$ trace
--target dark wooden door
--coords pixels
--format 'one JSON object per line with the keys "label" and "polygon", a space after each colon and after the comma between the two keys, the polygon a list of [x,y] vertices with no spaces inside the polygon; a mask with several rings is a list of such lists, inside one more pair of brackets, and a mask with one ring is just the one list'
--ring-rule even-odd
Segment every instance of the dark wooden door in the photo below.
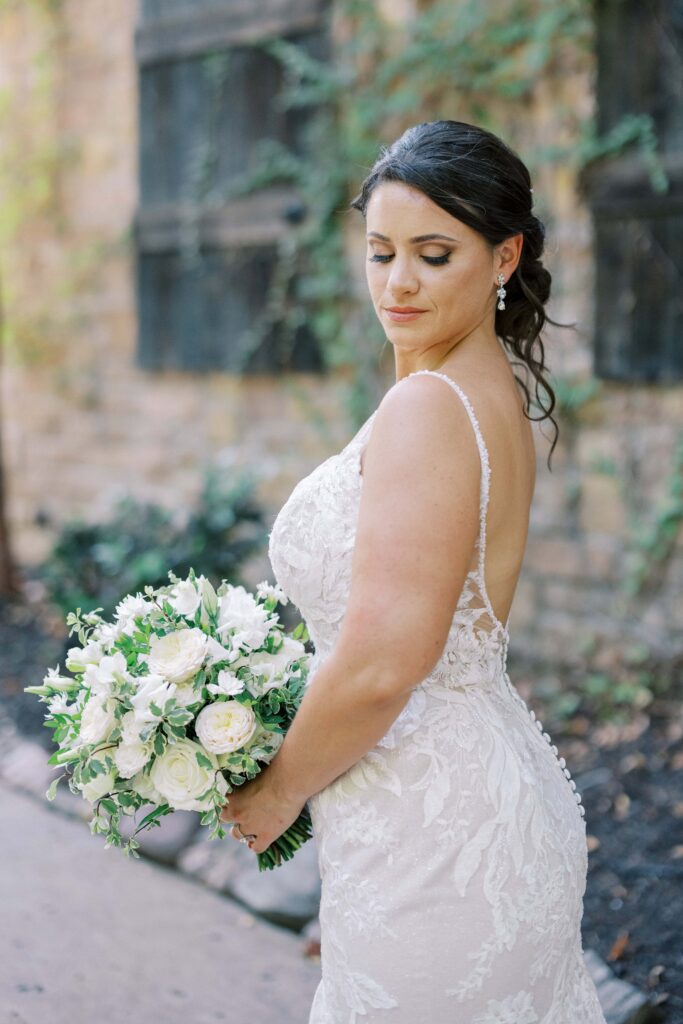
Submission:
{"label": "dark wooden door", "polygon": [[218,370],[248,373],[320,369],[321,359],[313,336],[304,325],[285,339],[277,310],[266,303],[277,265],[277,251],[295,222],[305,213],[305,199],[292,183],[274,183],[245,194],[242,185],[263,160],[263,145],[271,141],[299,156],[316,156],[306,153],[306,130],[312,111],[284,109],[277,101],[283,86],[282,64],[258,46],[272,37],[287,38],[318,59],[327,59],[328,38],[323,0],[142,0],[135,49],[139,67],[139,206],[135,226],[139,326],[138,361],[146,369]]}
{"label": "dark wooden door", "polygon": [[628,381],[675,381],[683,378],[683,0],[596,0],[598,130],[604,135],[630,115],[650,117],[669,188],[661,192],[651,173],[652,166],[641,146],[631,144],[621,153],[595,162],[585,170],[582,180],[594,218],[597,270],[594,348],[596,376]]}

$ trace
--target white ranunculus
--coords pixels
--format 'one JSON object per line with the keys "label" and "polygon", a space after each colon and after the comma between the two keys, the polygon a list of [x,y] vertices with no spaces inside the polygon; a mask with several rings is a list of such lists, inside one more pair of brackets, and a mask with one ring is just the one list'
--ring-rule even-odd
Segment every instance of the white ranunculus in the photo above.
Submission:
{"label": "white ranunculus", "polygon": [[221,597],[219,603],[218,632],[223,636],[230,630],[237,630],[231,640],[232,645],[256,649],[262,646],[276,620],[264,606],[257,603],[254,597],[241,586],[232,586]]}
{"label": "white ranunculus", "polygon": [[127,669],[126,657],[118,650],[114,655],[105,655],[98,664],[88,664],[85,669],[84,678],[84,683],[95,695],[106,696],[110,695],[114,684],[130,679]]}
{"label": "white ranunculus", "polygon": [[101,742],[107,739],[117,724],[114,713],[115,703],[112,699],[102,696],[91,696],[82,710],[79,736],[81,743],[87,745]]}
{"label": "white ranunculus", "polygon": [[254,696],[261,696],[273,688],[285,685],[289,677],[287,671],[288,667],[292,662],[297,661],[305,654],[305,648],[301,641],[285,636],[279,649],[273,653],[259,651],[248,659],[251,672],[256,676],[260,677],[249,683],[249,688]]}
{"label": "white ranunculus", "polygon": [[93,804],[99,799],[112,791],[116,782],[116,775],[113,771],[103,774],[99,774],[90,781],[81,786],[81,792],[84,799]]}
{"label": "white ranunculus", "polygon": [[143,743],[137,742],[135,743],[121,743],[114,752],[114,759],[119,775],[123,778],[129,779],[142,769],[152,755],[153,751],[153,742]]}
{"label": "white ranunculus", "polygon": [[204,707],[197,717],[195,724],[196,733],[203,747],[215,754],[232,752],[242,747],[249,741],[258,725],[258,721],[252,709],[234,700],[215,702]]}
{"label": "white ranunculus", "polygon": [[153,636],[150,641],[150,652],[147,660],[150,672],[162,675],[170,682],[176,684],[185,682],[194,676],[202,666],[206,654],[207,636],[198,627],[176,630],[162,637]]}
{"label": "white ranunculus", "polygon": [[218,695],[234,696],[244,691],[245,687],[245,683],[232,672],[226,669],[222,669],[218,674],[216,682],[207,684],[207,689],[212,693]]}
{"label": "white ranunculus", "polygon": [[143,799],[152,803],[158,806],[159,805],[166,802],[164,798],[155,788],[149,776],[144,771],[140,771],[129,781],[132,787]]}
{"label": "white ranunculus", "polygon": [[83,648],[75,647],[69,649],[65,661],[65,665],[68,670],[75,673],[79,673],[84,671],[87,665],[92,664],[98,664],[104,655],[104,651],[101,644],[95,641],[90,641]]}
{"label": "white ranunculus", "polygon": [[[156,758],[150,772],[151,783],[173,809],[199,811],[207,809],[210,805],[209,800],[199,801],[198,797],[212,786],[215,782],[222,796],[227,793],[227,783],[218,769],[218,765],[214,756],[193,740],[181,739],[167,747],[164,753]],[[202,753],[212,761],[213,769],[207,769],[199,764],[196,756],[197,752]]]}
{"label": "white ranunculus", "polygon": [[186,580],[177,584],[166,598],[177,614],[187,617],[193,618],[201,602],[201,595],[198,591],[194,583],[190,580]]}
{"label": "white ranunculus", "polygon": [[136,721],[141,724],[148,722],[159,721],[159,719],[150,708],[151,702],[162,710],[166,701],[175,696],[176,688],[175,684],[167,682],[162,675],[151,673],[146,676],[139,677],[139,687],[137,692],[130,698]]}

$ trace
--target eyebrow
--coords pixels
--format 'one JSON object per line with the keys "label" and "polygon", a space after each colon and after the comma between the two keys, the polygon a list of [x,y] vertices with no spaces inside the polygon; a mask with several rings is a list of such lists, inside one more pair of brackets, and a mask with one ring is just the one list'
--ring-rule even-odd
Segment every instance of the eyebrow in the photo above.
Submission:
{"label": "eyebrow", "polygon": [[[433,233],[413,237],[408,241],[411,243],[418,243],[435,240],[445,240],[457,242],[458,240],[446,235]],[[372,231],[367,234],[366,238],[375,237],[383,241],[389,242],[391,241],[388,237],[383,235],[378,232]]]}

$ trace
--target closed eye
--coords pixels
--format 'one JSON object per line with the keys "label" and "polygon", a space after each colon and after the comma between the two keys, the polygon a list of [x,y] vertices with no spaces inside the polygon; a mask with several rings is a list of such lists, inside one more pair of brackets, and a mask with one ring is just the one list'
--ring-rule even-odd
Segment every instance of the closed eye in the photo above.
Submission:
{"label": "closed eye", "polygon": [[[442,265],[447,263],[450,258],[450,253],[448,253],[435,257],[421,256],[420,258],[429,264],[434,265]],[[392,259],[394,255],[385,255],[375,254],[369,258],[369,261],[385,263]]]}

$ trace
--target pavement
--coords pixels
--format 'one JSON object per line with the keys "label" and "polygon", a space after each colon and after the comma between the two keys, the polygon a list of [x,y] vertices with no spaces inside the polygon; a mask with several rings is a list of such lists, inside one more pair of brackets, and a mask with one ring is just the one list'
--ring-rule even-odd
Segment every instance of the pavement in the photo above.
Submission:
{"label": "pavement", "polygon": [[258,918],[228,898],[175,870],[146,860],[127,857],[118,848],[105,849],[102,837],[92,836],[85,822],[63,814],[49,802],[11,787],[0,779],[0,820],[2,827],[0,886],[0,1024],[203,1024],[249,1022],[253,1024],[305,1024],[320,975],[320,961],[305,957],[299,936]]}

